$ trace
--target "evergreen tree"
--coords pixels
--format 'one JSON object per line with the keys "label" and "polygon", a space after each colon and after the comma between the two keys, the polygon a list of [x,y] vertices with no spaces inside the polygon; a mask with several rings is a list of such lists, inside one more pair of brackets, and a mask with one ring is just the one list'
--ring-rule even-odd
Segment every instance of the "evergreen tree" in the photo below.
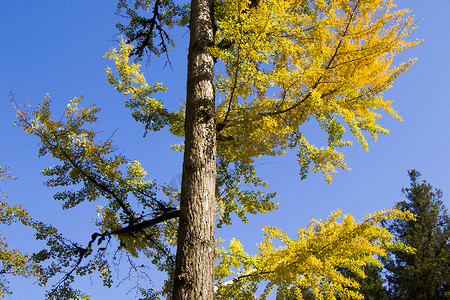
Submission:
{"label": "evergreen tree", "polygon": [[395,234],[398,240],[408,244],[416,249],[416,254],[393,251],[391,256],[386,260],[384,265],[388,272],[387,277],[389,285],[389,291],[391,299],[450,299],[450,238],[449,217],[441,199],[443,194],[439,189],[435,189],[425,181],[419,182],[420,174],[417,170],[408,171],[411,181],[411,187],[401,189],[406,199],[396,204],[396,208],[402,211],[410,211],[417,215],[416,220],[394,220],[385,225],[388,230]]}

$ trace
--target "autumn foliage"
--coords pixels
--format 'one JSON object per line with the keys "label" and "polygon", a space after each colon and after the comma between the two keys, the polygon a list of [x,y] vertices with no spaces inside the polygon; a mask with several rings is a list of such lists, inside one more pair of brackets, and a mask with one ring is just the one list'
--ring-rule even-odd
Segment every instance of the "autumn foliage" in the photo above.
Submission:
{"label": "autumn foliage", "polygon": [[[310,170],[321,172],[329,184],[337,168],[349,170],[341,148],[352,145],[352,138],[368,150],[367,134],[375,141],[378,135],[389,132],[375,122],[383,113],[402,120],[383,94],[397,77],[413,63],[413,58],[397,65],[392,64],[395,56],[421,42],[406,40],[415,25],[407,9],[397,10],[391,0],[262,0],[256,1],[214,0],[215,42],[205,50],[216,59],[214,83],[216,97],[215,112],[204,112],[213,116],[216,127],[217,173],[215,194],[216,206],[216,227],[231,224],[233,213],[246,223],[248,214],[265,213],[276,208],[275,193],[261,192],[270,185],[257,176],[254,161],[261,156],[281,155],[292,149],[297,151],[300,177],[304,179]],[[167,280],[161,291],[154,292],[139,286],[143,295],[169,295],[173,286],[174,254],[178,229],[175,219],[179,216],[179,192],[166,186],[159,186],[152,180],[146,179],[146,172],[137,160],[131,160],[117,153],[111,138],[101,141],[96,136],[96,131],[87,125],[96,123],[98,108],[94,105],[88,108],[81,107],[82,97],[74,98],[66,107],[64,120],[56,119],[50,111],[50,95],[35,109],[16,107],[17,125],[40,139],[39,155],[51,154],[60,163],[43,171],[49,178],[46,184],[51,187],[75,187],[55,193],[55,198],[62,201],[64,209],[72,208],[84,201],[102,201],[97,205],[98,219],[94,221],[98,228],[87,245],[66,242],[50,227],[43,239],[51,240],[38,258],[40,263],[59,259],[50,252],[71,253],[72,260],[58,268],[40,274],[45,281],[66,269],[66,275],[49,291],[49,298],[64,299],[88,297],[70,286],[77,276],[97,272],[105,285],[112,286],[111,261],[105,253],[116,251],[126,253],[133,270],[139,275],[140,270],[133,262],[139,255],[144,256],[159,270],[167,273]],[[391,210],[372,214],[359,223],[351,216],[334,212],[326,220],[312,221],[307,229],[300,230],[297,238],[290,238],[278,228],[265,227],[265,239],[259,245],[259,254],[248,255],[239,241],[233,240],[228,249],[216,246],[215,294],[218,299],[255,299],[258,285],[265,284],[261,299],[274,290],[279,297],[302,297],[302,292],[309,291],[318,299],[362,299],[357,282],[337,271],[342,266],[364,277],[362,267],[369,263],[377,265],[379,256],[385,256],[389,249],[413,251],[402,244],[394,242],[392,234],[378,224],[382,219],[413,219],[410,213]],[[172,1],[140,1],[128,6],[127,1],[119,1],[119,9],[125,9],[131,20],[130,26],[119,26],[125,35],[117,47],[104,55],[114,66],[106,70],[107,81],[121,94],[134,119],[143,124],[146,131],[159,131],[166,126],[175,136],[185,136],[186,102],[181,102],[179,111],[168,111],[163,102],[165,86],[160,82],[149,83],[134,55],[145,51],[159,55],[173,45],[165,31],[184,25],[187,8]],[[304,125],[316,123],[326,133],[327,141],[315,146],[303,132]],[[155,23],[146,45],[139,37],[147,37],[139,25]],[[139,19],[139,13],[157,15],[146,23]],[[160,48],[155,41],[159,36],[162,40]],[[173,147],[183,152],[184,144]],[[273,246],[274,239],[283,246]]]}

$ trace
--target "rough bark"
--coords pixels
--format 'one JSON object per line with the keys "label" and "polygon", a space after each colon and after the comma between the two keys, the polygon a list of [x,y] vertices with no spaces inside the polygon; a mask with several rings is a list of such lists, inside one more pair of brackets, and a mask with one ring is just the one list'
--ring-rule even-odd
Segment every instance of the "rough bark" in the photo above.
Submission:
{"label": "rough bark", "polygon": [[187,299],[191,300],[214,299],[214,275],[215,239],[214,235],[216,159],[215,105],[213,80],[214,72],[214,59],[207,51],[206,47],[211,46],[214,41],[212,0],[192,0],[191,5],[190,40],[188,64],[186,110],[185,131],[185,148],[183,168],[176,266],[174,276],[174,284],[173,299]]}

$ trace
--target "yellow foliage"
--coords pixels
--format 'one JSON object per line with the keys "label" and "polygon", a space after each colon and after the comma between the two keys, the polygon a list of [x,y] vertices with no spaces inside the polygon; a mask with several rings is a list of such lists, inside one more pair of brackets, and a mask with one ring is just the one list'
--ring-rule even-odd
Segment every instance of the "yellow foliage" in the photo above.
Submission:
{"label": "yellow foliage", "polygon": [[[310,169],[321,172],[329,184],[337,168],[349,171],[342,148],[353,144],[344,134],[348,131],[364,149],[368,149],[367,133],[375,141],[378,135],[389,132],[376,123],[382,113],[401,119],[383,94],[397,77],[414,63],[414,58],[396,66],[391,64],[396,55],[420,43],[406,41],[414,25],[408,10],[396,10],[392,0],[216,0],[214,10],[216,26],[215,44],[207,49],[218,62],[215,75],[217,147],[217,180],[218,226],[231,223],[230,213],[234,213],[246,223],[248,213],[266,212],[276,208],[272,193],[264,194],[258,189],[269,186],[255,174],[254,159],[266,155],[283,155],[290,149],[297,149],[302,180]],[[129,228],[143,220],[155,218],[175,209],[178,192],[166,187],[162,190],[170,200],[163,202],[156,198],[156,183],[145,179],[147,173],[138,162],[116,154],[111,139],[96,141],[95,130],[83,126],[96,121],[99,109],[94,106],[83,108],[80,103],[83,97],[74,98],[65,108],[65,121],[55,119],[50,112],[50,96],[46,95],[44,103],[31,112],[16,110],[19,127],[41,139],[40,155],[50,154],[62,163],[44,170],[42,174],[52,177],[45,183],[52,187],[72,185],[81,186],[79,191],[69,190],[55,193],[55,198],[64,201],[63,208],[71,208],[84,201],[104,200],[106,205],[97,205],[98,218],[95,222],[103,238],[116,235],[120,249],[135,258],[144,253],[162,271],[172,274],[174,263],[169,249],[175,245],[177,227],[173,220],[139,229],[132,233],[116,234],[118,230]],[[263,299],[276,287],[279,297],[294,296],[300,300],[302,289],[310,289],[317,299],[361,299],[356,282],[338,272],[340,266],[364,277],[362,267],[369,263],[378,264],[378,258],[393,248],[411,251],[407,246],[394,243],[391,234],[376,223],[387,218],[413,218],[409,214],[391,210],[368,216],[361,223],[338,211],[325,220],[314,221],[293,240],[277,228],[265,228],[265,239],[259,246],[259,254],[253,256],[246,253],[238,240],[232,240],[229,249],[217,249],[217,299],[233,299],[238,291],[240,299],[254,299],[260,282],[268,282],[262,294]],[[185,103],[181,102],[179,111],[170,112],[154,94],[167,90],[162,83],[149,84],[138,63],[130,58],[135,48],[122,40],[118,49],[113,49],[104,56],[114,62],[115,70],[106,69],[107,81],[126,97],[125,105],[130,109],[135,120],[143,123],[146,130],[160,130],[166,125],[174,135],[184,136]],[[94,262],[77,269],[78,275],[90,274],[95,267],[107,286],[112,284],[109,268],[100,249]],[[317,146],[304,135],[305,123],[314,119],[327,136],[327,141]],[[32,222],[38,230],[38,240],[57,235],[53,228]],[[27,256],[2,249],[6,261],[26,262]],[[153,1],[135,1],[135,9],[149,10]],[[171,8],[178,9],[170,1],[165,4],[167,14],[160,20],[169,20]],[[70,257],[60,241],[57,237],[52,245]],[[21,214],[23,220],[28,220],[18,206],[14,212],[8,211],[7,215]],[[231,283],[224,280],[232,274],[238,275]],[[119,0],[119,6],[128,8],[127,1]],[[283,246],[275,247],[274,239]],[[47,258],[49,254],[44,251],[42,257]],[[93,248],[81,249],[90,253]],[[172,148],[183,149],[183,144]],[[138,205],[130,202],[132,196]]]}
{"label": "yellow foliage", "polygon": [[148,84],[144,75],[140,70],[141,65],[130,60],[130,55],[134,47],[126,43],[122,40],[119,51],[115,48],[103,56],[115,62],[115,67],[118,77],[116,77],[110,68],[106,68],[107,81],[114,86],[117,91],[131,98],[125,102],[125,106],[133,111],[132,115],[135,120],[145,124],[145,130],[159,130],[166,125],[170,121],[179,120],[178,114],[169,113],[164,107],[163,103],[155,99],[152,95],[159,91],[167,91],[162,83],[156,83],[151,86]]}
{"label": "yellow foliage", "polygon": [[[318,1],[308,0],[262,0],[258,1],[220,0],[215,3],[215,19],[217,23],[216,44],[208,49],[218,61],[215,85],[217,95],[216,112],[216,123],[219,134],[218,155],[231,162],[252,163],[254,158],[264,155],[278,155],[286,153],[286,148],[297,148],[298,152],[302,178],[306,177],[311,165],[314,172],[321,171],[329,183],[337,168],[348,170],[341,148],[353,144],[343,140],[343,133],[348,129],[366,151],[369,145],[363,132],[368,133],[375,142],[378,134],[385,134],[389,131],[376,123],[381,111],[401,121],[401,118],[391,106],[392,101],[382,99],[382,93],[390,87],[392,82],[413,63],[415,58],[393,67],[392,62],[396,55],[420,43],[416,41],[410,42],[406,40],[415,25],[407,9],[396,10],[392,0],[351,1],[347,0]],[[159,82],[151,87],[139,70],[140,66],[129,59],[134,47],[122,41],[119,50],[114,49],[104,56],[115,62],[118,77],[114,76],[111,70],[107,70],[108,81],[121,93],[132,96],[125,104],[134,110],[133,115],[135,119],[146,124],[146,128],[157,130],[168,124],[175,135],[183,135],[184,107],[178,112],[170,113],[150,94],[165,89]],[[328,136],[328,143],[324,146],[313,146],[302,133],[302,125],[312,118],[317,120]]]}
{"label": "yellow foliage", "polygon": [[[16,249],[11,249],[4,238],[0,237],[0,298],[12,293],[7,285],[8,281],[4,280],[7,275],[21,276],[26,278],[37,277],[39,285],[45,285],[45,280],[43,277],[43,268],[36,263],[29,255]],[[37,227],[37,222],[30,217],[29,218],[28,212],[19,205],[11,206],[7,202],[0,201],[0,224],[7,225],[13,225],[19,222],[20,223],[26,226]],[[8,175],[9,167],[0,167],[0,180],[6,178],[14,179],[15,177]],[[1,198],[7,198],[7,194],[0,193]]]}
{"label": "yellow foliage", "polygon": [[[393,57],[419,43],[405,40],[415,26],[407,10],[395,11],[393,2],[384,0],[364,1],[313,1],[303,0],[259,1],[256,7],[249,8],[250,1],[224,0],[215,12],[219,30],[216,35],[217,44],[209,50],[225,65],[226,72],[217,74],[216,89],[221,95],[218,99],[216,119],[222,135],[234,138],[218,144],[219,153],[230,160],[251,161],[254,156],[283,154],[287,147],[298,147],[302,178],[306,177],[310,163],[314,165],[313,172],[321,171],[329,183],[336,168],[350,169],[344,162],[345,158],[338,148],[352,144],[342,141],[342,134],[347,127],[366,150],[368,145],[362,131],[368,132],[374,141],[379,133],[389,132],[375,123],[380,116],[377,109],[386,113],[397,119],[401,119],[391,106],[391,102],[383,100],[382,93],[391,86],[392,81],[412,64],[414,59],[397,66],[391,66]],[[328,126],[322,126],[329,136],[327,147],[317,147],[309,143],[302,134],[301,125],[312,117],[321,123],[324,119],[332,121],[340,130],[334,133]],[[222,41],[228,41],[229,48],[220,47]],[[336,117],[346,125],[337,124]]]}
{"label": "yellow foliage", "polygon": [[[392,234],[379,224],[382,220],[395,219],[412,220],[414,215],[394,209],[375,213],[371,215],[367,215],[363,221],[357,223],[351,215],[342,215],[340,210],[333,213],[325,220],[312,220],[307,228],[300,230],[296,239],[291,238],[277,228],[271,227],[265,227],[264,241],[259,244],[259,254],[252,256],[244,252],[242,245],[237,240],[232,240],[228,250],[223,249],[217,250],[219,263],[215,271],[218,281],[218,299],[234,299],[244,291],[248,285],[252,286],[258,283],[268,282],[260,299],[264,299],[276,287],[277,299],[284,299],[294,297],[302,300],[302,291],[309,291],[313,293],[316,299],[334,299],[338,296],[342,299],[364,299],[358,291],[359,284],[353,279],[345,277],[338,269],[344,267],[359,276],[365,277],[362,267],[370,263],[379,266],[379,257],[386,256],[389,250],[397,249],[407,252],[415,251],[407,245],[395,242]],[[225,278],[236,272],[236,279],[223,283]],[[273,244],[282,245],[277,247]]]}

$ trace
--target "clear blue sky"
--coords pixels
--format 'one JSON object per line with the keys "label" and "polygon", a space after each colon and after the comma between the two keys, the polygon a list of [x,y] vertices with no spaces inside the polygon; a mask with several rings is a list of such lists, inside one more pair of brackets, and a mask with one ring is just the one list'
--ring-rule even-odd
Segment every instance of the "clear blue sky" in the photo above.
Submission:
{"label": "clear blue sky", "polygon": [[[45,93],[50,93],[54,103],[54,114],[60,116],[67,101],[78,95],[84,95],[86,105],[95,103],[102,109],[96,129],[106,137],[119,128],[115,136],[115,143],[127,157],[140,160],[151,178],[156,178],[160,183],[168,182],[181,172],[181,154],[168,149],[174,141],[168,134],[151,134],[142,139],[143,128],[133,121],[123,106],[123,98],[106,83],[104,70],[108,63],[102,56],[109,48],[114,47],[117,32],[113,25],[121,18],[114,15],[114,1],[4,1],[0,13],[1,42],[0,79],[0,165],[7,165],[23,177],[14,182],[1,181],[0,190],[8,193],[11,204],[21,204],[34,217],[58,227],[61,232],[85,244],[94,230],[89,220],[95,216],[93,205],[87,204],[69,211],[60,211],[60,204],[51,198],[54,191],[45,187],[39,171],[56,163],[51,157],[37,158],[37,140],[14,126],[14,114],[7,94],[12,89],[19,104],[29,100],[33,106],[42,101]],[[392,131],[371,145],[368,153],[356,145],[345,152],[352,171],[338,173],[330,186],[324,181],[321,174],[312,174],[302,182],[298,176],[299,168],[293,152],[282,157],[261,159],[260,174],[272,184],[271,190],[279,192],[280,209],[267,215],[251,217],[248,225],[238,223],[230,228],[217,232],[226,240],[235,237],[242,241],[248,251],[253,253],[262,237],[261,227],[268,225],[280,227],[292,236],[312,218],[323,218],[338,208],[359,218],[374,211],[389,208],[402,199],[400,189],[409,183],[406,170],[414,168],[422,172],[423,178],[444,191],[444,203],[450,207],[450,159],[449,155],[450,137],[450,0],[400,0],[398,6],[412,8],[418,27],[411,38],[424,38],[423,44],[404,54],[401,58],[418,57],[417,63],[398,79],[385,96],[394,100],[394,106],[405,120],[401,123],[384,116],[380,123]],[[153,58],[145,71],[150,82],[163,81],[169,88],[164,101],[170,107],[176,109],[180,99],[184,98],[188,32],[179,32],[178,48],[171,53],[173,70],[162,68],[163,62]],[[92,294],[92,299],[133,299],[133,293],[126,294],[128,289],[123,287],[107,290],[99,287],[100,283],[95,277],[83,280],[81,287]],[[44,290],[34,287],[33,280],[13,279],[11,283],[14,294],[6,299],[43,299]],[[19,226],[1,229],[12,246],[32,252],[37,246],[27,240],[33,237]]]}

